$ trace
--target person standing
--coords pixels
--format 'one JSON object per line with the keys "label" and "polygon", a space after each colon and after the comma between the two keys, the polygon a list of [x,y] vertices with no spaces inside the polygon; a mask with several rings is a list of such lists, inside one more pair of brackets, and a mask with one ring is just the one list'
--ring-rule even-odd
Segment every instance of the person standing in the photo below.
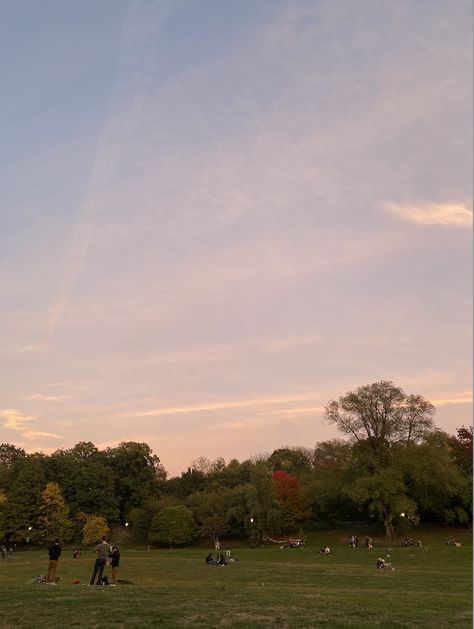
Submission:
{"label": "person standing", "polygon": [[61,554],[61,546],[57,537],[54,542],[50,547],[48,551],[49,556],[47,577],[46,580],[47,583],[56,583],[56,576],[57,563],[59,558]]}
{"label": "person standing", "polygon": [[120,552],[118,546],[113,546],[111,552],[109,556],[111,560],[110,564],[112,569],[111,572],[111,578],[112,580],[111,585],[117,585],[117,579],[120,560]]}
{"label": "person standing", "polygon": [[96,585],[101,585],[102,578],[104,569],[107,561],[107,558],[110,552],[110,547],[107,541],[106,536],[102,536],[100,543],[96,545],[94,551],[97,555],[94,565],[92,576],[89,585],[94,585],[95,580],[97,575],[97,580]]}

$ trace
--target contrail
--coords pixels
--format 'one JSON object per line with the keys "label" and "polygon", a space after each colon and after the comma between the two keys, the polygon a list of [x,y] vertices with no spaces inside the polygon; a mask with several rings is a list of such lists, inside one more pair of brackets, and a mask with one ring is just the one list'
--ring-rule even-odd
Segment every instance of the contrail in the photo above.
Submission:
{"label": "contrail", "polygon": [[48,346],[67,304],[68,299],[84,267],[91,244],[95,238],[97,229],[96,220],[106,201],[113,179],[117,164],[126,149],[127,141],[142,111],[145,100],[153,84],[152,79],[156,61],[153,52],[158,32],[170,5],[169,0],[160,3],[137,1],[132,5],[123,25],[117,67],[117,77],[109,106],[109,116],[99,139],[85,200],[79,210],[71,243],[65,259],[59,292],[49,311],[45,336],[37,348],[42,350]]}

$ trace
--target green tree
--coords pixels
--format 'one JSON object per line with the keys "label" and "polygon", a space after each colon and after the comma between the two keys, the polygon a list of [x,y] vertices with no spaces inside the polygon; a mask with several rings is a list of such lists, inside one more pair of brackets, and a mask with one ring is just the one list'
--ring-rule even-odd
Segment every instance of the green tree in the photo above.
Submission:
{"label": "green tree", "polygon": [[42,456],[36,454],[17,459],[13,464],[11,470],[10,484],[5,493],[6,500],[0,512],[0,529],[4,531],[4,535],[11,541],[36,541],[40,538],[38,523],[38,519],[42,502],[41,494],[46,484]]}
{"label": "green tree", "polygon": [[302,488],[302,494],[311,509],[313,519],[331,524],[341,521],[352,521],[360,517],[360,510],[348,492],[355,476],[354,466],[353,443],[338,439],[334,439],[316,444],[313,456],[313,464],[314,470],[311,476],[306,481]]}
{"label": "green tree", "polygon": [[182,473],[179,477],[174,477],[167,480],[162,489],[164,493],[174,496],[181,499],[186,499],[195,492],[204,491],[209,485],[208,479],[203,472],[191,467],[188,467],[187,471]]}
{"label": "green tree", "polygon": [[473,427],[471,426],[467,427],[463,426],[457,429],[457,435],[449,437],[449,443],[452,449],[452,453],[455,460],[462,470],[466,472],[471,479],[473,474]]}
{"label": "green tree", "polygon": [[420,512],[426,520],[437,521],[451,524],[468,522],[472,516],[472,480],[468,473],[459,465],[457,455],[453,451],[452,437],[441,431],[437,431],[428,437],[425,443],[406,449],[404,453],[407,484],[409,493],[416,502]]}
{"label": "green tree", "polygon": [[198,524],[197,531],[201,537],[210,537],[215,545],[218,540],[228,531],[230,526],[228,510],[231,503],[231,490],[227,489],[221,489],[216,491],[198,492],[194,494],[188,499],[187,503],[193,514]]}
{"label": "green tree", "polygon": [[[115,476],[113,471],[103,455],[90,443],[84,444],[82,443],[67,451],[58,450],[46,460],[46,464],[48,479],[59,484],[64,498],[73,516],[82,513],[99,515],[109,521],[119,520],[118,499],[116,495]],[[85,453],[84,445],[88,446],[88,454]]]}
{"label": "green tree", "polygon": [[268,464],[274,472],[281,471],[296,475],[299,477],[304,474],[310,473],[312,469],[312,455],[311,451],[300,447],[296,448],[297,447],[291,448],[290,447],[275,449],[268,459]]}
{"label": "green tree", "polygon": [[146,542],[148,539],[148,533],[151,527],[154,517],[163,509],[169,507],[175,507],[182,504],[179,499],[172,496],[165,496],[158,498],[154,497],[147,500],[139,507],[133,508],[130,512],[128,521],[131,525],[131,529],[133,539],[139,542]]}
{"label": "green tree", "polygon": [[388,540],[393,538],[397,521],[401,513],[415,525],[419,519],[418,507],[410,492],[405,453],[414,446],[425,442],[434,429],[433,420],[434,406],[420,395],[407,395],[390,381],[382,381],[361,387],[329,403],[326,408],[326,418],[342,432],[351,436],[355,444],[352,451],[354,458],[354,480],[348,487],[348,494],[368,516],[384,524]]}
{"label": "green tree", "polygon": [[153,519],[148,536],[148,539],[152,542],[158,542],[166,544],[170,546],[182,545],[192,541],[196,525],[192,512],[183,505],[167,507],[161,510]]}
{"label": "green tree", "polygon": [[272,477],[272,473],[266,462],[260,461],[253,464],[251,475],[251,486],[253,487],[252,498],[249,504],[250,510],[249,517],[246,523],[247,529],[254,543],[259,543],[267,536],[272,536],[282,530],[282,518],[281,510],[275,495]]}
{"label": "green tree", "polygon": [[0,490],[6,490],[10,482],[11,470],[13,465],[18,459],[25,458],[26,454],[24,450],[8,443],[2,443],[0,446]]}
{"label": "green tree", "polygon": [[416,443],[422,440],[433,428],[434,406],[420,395],[406,395],[401,388],[397,387],[391,381],[383,381],[363,386],[340,397],[338,401],[330,401],[325,410],[326,419],[331,423],[335,424],[340,431],[351,436],[357,442],[366,442],[374,452],[379,453],[390,448],[396,443]]}
{"label": "green tree", "polygon": [[402,518],[416,526],[419,521],[416,502],[407,494],[407,488],[404,476],[404,471],[399,466],[392,466],[380,469],[374,472],[361,472],[349,487],[349,492],[354,501],[362,508],[366,508],[369,516],[384,525],[387,539],[392,540],[395,535],[395,525]]}
{"label": "green tree", "polygon": [[146,500],[153,496],[158,494],[160,486],[165,482],[166,473],[157,456],[153,454],[151,449],[146,443],[128,442],[121,442],[118,447],[106,449],[107,458],[115,477],[115,493],[119,501],[120,520],[126,521],[131,510],[139,506]]}

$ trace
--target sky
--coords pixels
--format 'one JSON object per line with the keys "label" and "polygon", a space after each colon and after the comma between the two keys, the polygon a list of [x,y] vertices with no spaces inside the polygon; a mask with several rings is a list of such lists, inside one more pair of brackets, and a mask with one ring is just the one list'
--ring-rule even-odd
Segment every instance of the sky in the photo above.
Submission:
{"label": "sky", "polygon": [[471,0],[238,0],[1,0],[0,73],[2,77],[0,177],[0,441],[46,454],[88,440],[101,449],[126,441],[147,442],[171,476],[179,474],[199,457],[243,460],[285,446],[314,447],[316,443],[341,436],[324,419],[325,404],[362,385],[389,379],[408,393],[422,394],[436,406],[435,425],[451,434],[472,422],[472,6]]}

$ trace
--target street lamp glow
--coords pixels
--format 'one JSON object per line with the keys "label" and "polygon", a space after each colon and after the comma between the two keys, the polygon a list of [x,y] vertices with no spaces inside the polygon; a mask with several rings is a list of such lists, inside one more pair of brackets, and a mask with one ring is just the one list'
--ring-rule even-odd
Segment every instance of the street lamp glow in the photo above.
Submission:
{"label": "street lamp glow", "polygon": [[405,517],[405,513],[403,512],[401,513],[400,514],[401,517]]}
{"label": "street lamp glow", "polygon": [[129,523],[127,522],[125,522],[125,527],[128,527],[129,525]]}
{"label": "street lamp glow", "polygon": [[28,529],[30,532],[32,530],[32,526],[29,526]]}
{"label": "street lamp glow", "polygon": [[252,523],[254,522],[254,518],[252,516],[250,519],[251,524]]}

